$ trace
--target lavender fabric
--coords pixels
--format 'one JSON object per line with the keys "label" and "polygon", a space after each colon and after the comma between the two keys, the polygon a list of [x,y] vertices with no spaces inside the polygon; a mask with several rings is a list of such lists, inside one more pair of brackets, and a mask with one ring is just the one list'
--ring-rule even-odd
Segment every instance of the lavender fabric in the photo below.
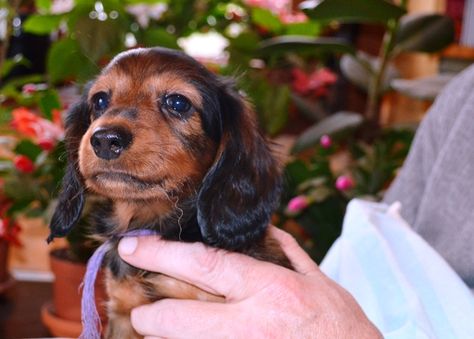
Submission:
{"label": "lavender fabric", "polygon": [[[88,261],[86,272],[82,285],[83,291],[81,303],[81,312],[82,332],[79,338],[82,339],[100,339],[102,327],[95,302],[95,282],[104,258],[106,254],[112,247],[112,241],[108,240],[99,247]],[[157,232],[150,230],[133,230],[117,236],[120,237],[131,237],[142,236],[157,235]]]}

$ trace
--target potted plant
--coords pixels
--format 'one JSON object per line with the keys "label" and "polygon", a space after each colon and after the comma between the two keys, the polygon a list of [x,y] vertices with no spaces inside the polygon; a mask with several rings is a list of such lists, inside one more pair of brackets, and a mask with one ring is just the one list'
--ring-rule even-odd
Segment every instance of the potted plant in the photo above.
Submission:
{"label": "potted plant", "polygon": [[285,176],[287,180],[287,186],[279,213],[279,224],[291,224],[297,223],[298,227],[296,234],[304,247],[317,263],[322,260],[334,241],[339,237],[347,204],[352,198],[359,197],[376,201],[381,199],[385,190],[393,179],[408,153],[414,134],[414,130],[406,129],[402,130],[384,129],[377,138],[370,143],[364,141],[338,142],[325,135],[321,138],[312,155],[303,159],[296,159],[288,163],[285,169]]}
{"label": "potted plant", "polygon": [[[64,134],[61,105],[56,91],[49,89],[43,84],[28,84],[23,87],[22,93],[17,93],[15,101],[10,108],[5,104],[2,108],[5,115],[9,117],[1,126],[4,153],[0,153],[0,190],[2,225],[8,226],[6,235],[10,242],[15,239],[15,235],[18,229],[16,221],[19,216],[34,217],[42,217],[46,225],[53,209],[63,175],[66,160],[63,139]],[[94,244],[86,240],[87,234],[86,221],[68,239],[68,247],[54,250],[50,253],[51,267],[55,277],[53,285],[53,302],[43,307],[42,314],[47,326],[55,336],[77,336],[80,332],[80,300],[79,289],[87,260],[94,248]],[[17,102],[31,105],[18,107]]]}
{"label": "potted plant", "polygon": [[[451,19],[441,14],[406,14],[407,0],[396,3],[383,0],[357,0],[348,5],[340,0],[303,1],[300,7],[307,16],[325,26],[332,25],[326,37],[310,37],[299,34],[274,37],[260,43],[262,55],[268,58],[290,62],[307,62],[332,55],[338,62],[339,69],[344,77],[367,93],[365,112],[339,111],[332,114],[321,110],[320,103],[313,99],[292,94],[293,99],[298,108],[316,122],[298,136],[292,150],[293,159],[286,167],[287,187],[280,212],[280,224],[297,224],[296,231],[304,245],[316,261],[320,262],[340,233],[346,206],[351,198],[361,196],[376,200],[381,199],[383,192],[395,175],[397,168],[401,166],[409,147],[413,131],[383,128],[380,123],[380,105],[384,94],[391,90],[404,91],[397,78],[399,74],[393,60],[402,53],[409,52],[435,53],[448,46],[454,39],[454,27]],[[349,41],[333,36],[335,25],[361,23],[376,24],[386,29],[378,56],[371,56],[356,49]],[[424,99],[428,98],[420,83],[417,92]],[[431,93],[430,100],[436,95]]]}
{"label": "potted plant", "polygon": [[11,245],[16,246],[20,246],[21,244],[18,235],[21,229],[18,224],[8,216],[6,212],[9,206],[9,204],[6,199],[0,197],[0,295],[6,290],[13,285],[14,281],[10,274],[8,265],[9,249]]}
{"label": "potted plant", "polygon": [[[42,306],[41,314],[43,322],[54,336],[67,337],[78,337],[82,331],[81,318],[81,289],[83,278],[85,274],[87,261],[97,246],[94,242],[87,237],[89,231],[87,219],[85,216],[67,237],[68,243],[68,247],[63,247],[55,249],[50,252],[50,259],[51,269],[55,277],[53,288],[53,300]],[[105,289],[103,282],[102,271],[96,281],[95,292],[96,303],[103,323],[105,323],[105,302],[106,298]]]}
{"label": "potted plant", "polygon": [[[292,152],[297,153],[313,147],[323,135],[337,133],[344,129],[362,127],[359,136],[367,140],[378,136],[382,129],[380,122],[380,106],[383,95],[391,90],[405,90],[398,80],[399,74],[393,60],[402,53],[412,52],[433,53],[441,51],[454,41],[454,23],[449,17],[439,14],[407,14],[407,0],[402,1],[398,4],[383,0],[355,0],[349,5],[339,0],[325,0],[323,1],[303,1],[300,5],[301,10],[311,19],[325,26],[336,23],[340,25],[346,24],[363,23],[380,25],[385,31],[378,55],[372,56],[357,50],[348,40],[337,37],[309,37],[301,34],[280,36],[265,40],[260,45],[262,54],[268,57],[293,60],[293,54],[316,58],[326,57],[330,54],[338,57],[340,70],[344,77],[367,93],[367,98],[364,112],[341,111],[321,116],[317,103],[299,100],[300,104],[316,122],[306,130],[298,137]],[[425,99],[427,91],[418,90],[419,96]],[[424,87],[429,87],[429,82],[425,81]],[[431,93],[430,100],[436,95]]]}

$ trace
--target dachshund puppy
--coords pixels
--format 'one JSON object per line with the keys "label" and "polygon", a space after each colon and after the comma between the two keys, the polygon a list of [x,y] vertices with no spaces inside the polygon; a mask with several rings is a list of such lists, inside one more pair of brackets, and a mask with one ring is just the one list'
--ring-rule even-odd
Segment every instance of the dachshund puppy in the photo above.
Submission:
{"label": "dachshund puppy", "polygon": [[132,50],[119,54],[88,87],[81,101],[71,109],[66,120],[66,146],[68,154],[68,163],[57,208],[51,222],[49,240],[66,235],[80,218],[87,191],[103,197],[107,202],[96,208],[99,212],[93,232],[95,237],[112,242],[113,246],[106,256],[109,324],[106,336],[110,338],[140,338],[131,326],[129,317],[131,308],[163,298],[178,298],[222,301],[222,297],[212,295],[186,283],[166,276],[137,269],[122,261],[116,251],[120,236],[129,231],[145,229],[157,231],[164,239],[192,242],[200,241],[210,246],[243,253],[259,259],[290,267],[289,262],[276,243],[266,235],[267,225],[281,193],[280,169],[265,140],[259,132],[255,118],[249,106],[232,86],[183,53],[166,49],[154,48]]}

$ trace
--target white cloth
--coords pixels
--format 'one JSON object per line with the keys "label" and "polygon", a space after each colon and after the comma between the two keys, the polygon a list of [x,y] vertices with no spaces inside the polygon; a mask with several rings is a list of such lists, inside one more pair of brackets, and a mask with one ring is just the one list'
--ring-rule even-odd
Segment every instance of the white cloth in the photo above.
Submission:
{"label": "white cloth", "polygon": [[369,318],[379,329],[386,338],[461,338],[474,338],[474,295],[444,259],[417,234],[409,226],[399,214],[399,204],[388,205],[355,199],[348,205],[341,237],[334,244],[321,265],[321,269],[330,277],[344,287],[353,295]]}

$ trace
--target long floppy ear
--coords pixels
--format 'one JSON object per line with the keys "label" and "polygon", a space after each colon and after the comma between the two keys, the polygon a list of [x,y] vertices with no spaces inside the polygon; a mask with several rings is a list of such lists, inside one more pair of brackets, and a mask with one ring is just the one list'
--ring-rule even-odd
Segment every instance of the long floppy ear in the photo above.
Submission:
{"label": "long floppy ear", "polygon": [[230,87],[223,85],[219,96],[220,116],[222,131],[221,141],[216,161],[207,174],[198,195],[197,210],[198,221],[204,241],[210,245],[231,250],[242,250],[249,246],[263,237],[272,213],[277,206],[281,192],[281,175],[279,166],[272,155],[267,143],[259,131],[255,117],[248,104]]}
{"label": "long floppy ear", "polygon": [[85,196],[83,183],[78,168],[78,149],[82,137],[86,132],[90,123],[90,113],[85,94],[80,102],[73,106],[67,114],[66,123],[66,134],[65,139],[68,163],[65,174],[62,181],[62,189],[58,198],[58,204],[53,215],[50,225],[50,234],[47,239],[48,244],[56,237],[62,237],[66,235],[78,221],[81,215],[84,206]]}

